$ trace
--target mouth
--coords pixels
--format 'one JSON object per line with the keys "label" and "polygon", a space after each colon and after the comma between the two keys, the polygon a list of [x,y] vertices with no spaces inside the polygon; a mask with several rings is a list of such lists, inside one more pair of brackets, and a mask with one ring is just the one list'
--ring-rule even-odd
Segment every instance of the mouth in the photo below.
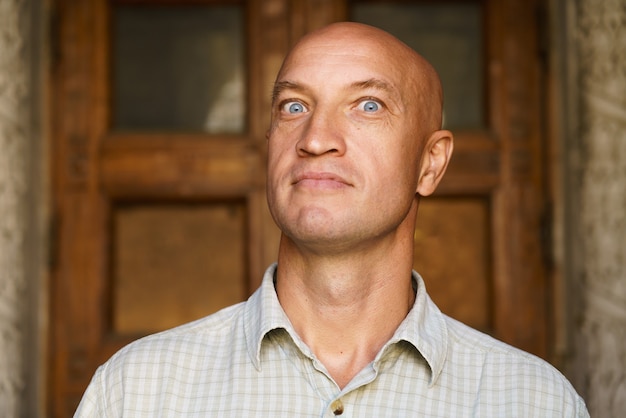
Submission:
{"label": "mouth", "polygon": [[293,185],[301,187],[319,189],[339,189],[348,186],[352,186],[346,179],[334,173],[326,172],[305,172],[296,176]]}

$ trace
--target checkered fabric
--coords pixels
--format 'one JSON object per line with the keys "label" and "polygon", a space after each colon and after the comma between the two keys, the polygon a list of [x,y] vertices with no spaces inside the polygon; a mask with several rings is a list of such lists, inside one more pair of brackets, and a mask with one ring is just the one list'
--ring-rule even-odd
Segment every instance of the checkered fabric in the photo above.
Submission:
{"label": "checkered fabric", "polygon": [[122,349],[96,371],[76,413],[76,417],[289,417],[521,417],[589,417],[584,402],[564,377],[548,363],[470,328],[442,314],[428,296],[422,278],[413,272],[417,292],[414,306],[391,340],[382,348],[373,362],[366,367],[344,388],[340,389],[311,351],[297,335],[279,303],[273,284],[275,264],[266,271],[261,287],[246,301],[194,322],[138,340]]}

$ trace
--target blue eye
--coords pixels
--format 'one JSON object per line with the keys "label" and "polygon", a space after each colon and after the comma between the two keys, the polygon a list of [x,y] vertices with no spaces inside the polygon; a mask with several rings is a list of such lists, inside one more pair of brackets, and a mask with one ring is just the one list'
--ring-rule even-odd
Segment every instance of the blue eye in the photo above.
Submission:
{"label": "blue eye", "polygon": [[292,114],[302,113],[306,111],[306,109],[303,104],[302,104],[298,102],[287,102],[283,107],[284,110],[289,113]]}
{"label": "blue eye", "polygon": [[363,101],[361,105],[363,110],[366,112],[375,112],[379,110],[380,106],[376,101],[370,100],[365,100],[367,101]]}

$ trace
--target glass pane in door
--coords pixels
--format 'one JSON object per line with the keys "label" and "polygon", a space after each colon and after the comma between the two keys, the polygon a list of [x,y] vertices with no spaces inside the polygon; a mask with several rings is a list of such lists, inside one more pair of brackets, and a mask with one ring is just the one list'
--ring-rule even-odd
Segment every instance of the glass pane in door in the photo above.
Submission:
{"label": "glass pane in door", "polygon": [[440,75],[444,88],[444,126],[449,129],[468,129],[483,128],[485,124],[483,41],[483,28],[482,9],[479,2],[417,2],[387,3],[367,1],[353,3],[351,9],[351,20],[372,25],[390,32],[413,48],[431,62]]}
{"label": "glass pane in door", "polygon": [[238,6],[177,6],[117,5],[113,11],[113,126],[117,131],[177,131],[219,133],[243,133],[245,129],[245,95],[244,30],[243,11]]}

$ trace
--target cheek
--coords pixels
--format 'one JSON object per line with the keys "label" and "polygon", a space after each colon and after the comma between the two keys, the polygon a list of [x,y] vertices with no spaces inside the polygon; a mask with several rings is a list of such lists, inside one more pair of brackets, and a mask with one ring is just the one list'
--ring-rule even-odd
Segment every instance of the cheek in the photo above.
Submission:
{"label": "cheek", "polygon": [[279,179],[282,177],[281,172],[282,169],[280,165],[280,159],[270,153],[268,154],[267,173],[267,186],[270,191],[276,188]]}
{"label": "cheek", "polygon": [[267,157],[268,169],[272,169],[281,159],[281,156],[285,151],[287,141],[282,134],[281,136],[277,129],[273,129],[270,133],[268,137],[267,144]]}
{"label": "cheek", "polygon": [[297,140],[299,133],[294,124],[274,122],[271,129],[268,133],[267,139],[268,155],[268,162],[275,164],[289,152],[295,150],[295,143]]}
{"label": "cheek", "polygon": [[402,147],[399,143],[392,151],[388,150],[384,153],[379,154],[377,163],[378,171],[377,176],[385,175],[384,181],[389,187],[403,191],[408,188],[412,190],[406,192],[416,192],[419,175],[419,156],[415,147],[407,146]]}
{"label": "cheek", "polygon": [[271,139],[268,147],[267,162],[267,182],[268,192],[275,194],[284,181],[284,180],[289,174],[289,168],[291,165],[290,154],[282,142],[274,141]]}
{"label": "cheek", "polygon": [[417,170],[416,166],[419,162],[418,148],[414,142],[414,138],[395,133],[395,134],[388,131],[375,137],[375,140],[371,141],[372,145],[370,152],[374,159],[378,160],[378,164],[394,171],[404,171],[413,169]]}

